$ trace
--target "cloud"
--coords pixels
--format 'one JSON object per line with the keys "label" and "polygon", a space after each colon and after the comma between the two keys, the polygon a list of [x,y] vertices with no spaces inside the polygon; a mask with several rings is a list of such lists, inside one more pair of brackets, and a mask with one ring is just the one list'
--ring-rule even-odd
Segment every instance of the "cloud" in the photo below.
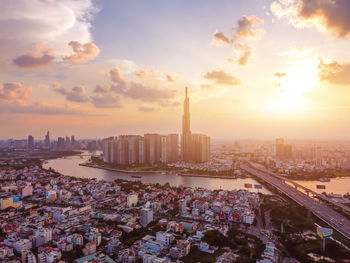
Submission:
{"label": "cloud", "polygon": [[232,44],[231,43],[231,41],[229,37],[225,36],[225,34],[219,30],[217,29],[214,34],[213,37],[213,43],[219,45],[219,46],[221,45],[223,46]]}
{"label": "cloud", "polygon": [[111,69],[109,73],[109,77],[111,81],[118,84],[123,85],[127,82],[126,81],[122,75],[122,74],[119,67],[114,67],[116,68]]}
{"label": "cloud", "polygon": [[230,36],[226,36],[225,34],[218,30],[214,33],[213,39],[213,43],[220,46],[227,45],[234,45],[234,49],[236,53],[240,56],[236,59],[230,58],[227,60],[230,62],[234,62],[241,66],[246,66],[253,52],[253,47],[249,46],[250,45],[245,44],[246,40],[251,39],[257,39],[263,31],[261,28],[256,28],[256,26],[263,23],[263,20],[253,15],[248,16],[244,16],[238,20],[236,29],[234,33]]}
{"label": "cloud", "polygon": [[61,84],[57,83],[56,82],[53,86],[53,87],[56,92],[66,96],[66,100],[75,102],[84,103],[89,101],[89,99],[87,95],[86,96],[86,91],[84,87],[78,86],[73,87],[71,90],[67,90],[67,89],[61,86]]}
{"label": "cloud", "polygon": [[314,27],[320,31],[327,31],[336,37],[342,38],[350,35],[350,21],[349,17],[350,9],[350,1],[346,0],[278,0],[271,3],[270,10],[279,18],[285,18],[293,25],[298,28],[309,27]]}
{"label": "cloud", "polygon": [[97,11],[92,0],[52,0],[48,1],[28,0],[1,0],[0,17],[0,53],[4,59],[12,60],[12,59],[32,48],[36,43],[41,43],[55,51],[56,57],[63,57],[71,54],[71,48],[66,44],[73,40],[82,43],[87,43],[92,42],[91,31],[90,33],[92,17]]}
{"label": "cloud", "polygon": [[76,41],[71,41],[70,40],[69,45],[73,50],[74,54],[63,59],[72,63],[76,63],[85,62],[90,60],[97,56],[100,52],[99,48],[93,43],[88,43],[82,44]]}
{"label": "cloud", "polygon": [[54,59],[53,53],[51,49],[44,49],[41,45],[37,45],[34,54],[30,54],[22,55],[14,59],[13,62],[16,65],[23,68],[36,69],[43,69],[48,67]]}
{"label": "cloud", "polygon": [[256,28],[256,26],[265,22],[261,19],[253,15],[249,15],[251,16],[244,16],[240,19],[237,22],[237,26],[234,33],[230,36],[226,36],[223,32],[217,29],[214,34],[213,37],[213,43],[218,45],[220,46],[233,44],[240,40],[255,39],[257,39],[262,31],[260,28]]}
{"label": "cloud", "polygon": [[236,52],[239,56],[238,59],[234,59],[230,58],[227,60],[230,62],[235,62],[239,65],[242,66],[246,66],[248,63],[249,59],[252,54],[253,48],[250,46],[243,44],[238,44],[240,43],[236,44],[235,44],[234,48]]}
{"label": "cloud", "polygon": [[109,93],[111,89],[110,86],[103,86],[97,85],[94,90],[94,93],[101,94]]}
{"label": "cloud", "polygon": [[0,100],[0,114],[3,113],[10,113],[27,114],[50,115],[76,115],[83,114],[83,113],[72,108],[67,106],[61,107],[50,105],[45,104],[41,102],[36,102],[28,104],[24,103],[17,102],[3,103],[2,104]]}
{"label": "cloud", "polygon": [[171,83],[172,83],[176,82],[176,78],[173,76],[169,74],[164,75],[166,76],[166,80]]}
{"label": "cloud", "polygon": [[204,78],[211,80],[213,80],[216,84],[221,85],[227,85],[231,86],[240,85],[241,83],[241,81],[239,79],[232,75],[228,73],[223,70],[215,70],[215,69],[210,72],[206,73],[204,76]]}
{"label": "cloud", "polygon": [[342,64],[336,61],[334,61],[328,64],[324,63],[323,59],[319,57],[320,61],[320,62],[318,66],[319,72],[319,78],[323,81],[328,81],[329,83],[341,85],[350,85],[350,63],[346,63]]}
{"label": "cloud", "polygon": [[119,108],[121,107],[120,98],[117,96],[113,94],[103,93],[105,94],[98,94],[91,96],[91,101],[94,105],[95,107],[100,108]]}
{"label": "cloud", "polygon": [[111,87],[113,91],[122,95],[129,97],[133,99],[136,99],[148,102],[157,102],[157,101],[173,99],[175,96],[175,91],[167,89],[161,89],[153,87],[146,86],[140,83],[137,83],[133,81],[129,81],[126,85],[114,85]]}
{"label": "cloud", "polygon": [[112,69],[111,69],[109,73],[109,78],[116,84],[111,86],[111,91],[124,96],[143,101],[148,102],[167,103],[171,103],[168,101],[174,99],[175,95],[175,91],[168,89],[162,89],[145,85],[142,83],[136,82],[123,76],[119,68],[117,67]]}
{"label": "cloud", "polygon": [[157,111],[160,109],[158,108],[153,107],[139,106],[138,109],[139,111],[144,112],[152,112]]}
{"label": "cloud", "polygon": [[279,78],[284,77],[288,74],[286,73],[276,72],[275,74],[274,72],[274,76]]}
{"label": "cloud", "polygon": [[0,113],[15,113],[32,114],[53,115],[82,114],[74,109],[67,106],[63,107],[59,107],[45,104],[41,102],[28,102],[32,93],[32,87],[24,87],[20,82],[16,82],[12,83],[6,83],[0,86]]}
{"label": "cloud", "polygon": [[253,15],[249,15],[251,16],[244,16],[239,20],[238,21],[238,26],[235,34],[233,35],[232,40],[234,42],[239,39],[256,39],[261,32],[261,29],[256,29],[255,26],[263,23],[264,21],[261,19]]}
{"label": "cloud", "polygon": [[20,101],[24,101],[28,99],[31,96],[32,92],[32,87],[24,87],[21,83],[17,82],[13,82],[15,83],[5,83],[1,86],[0,87],[0,100],[16,102]]}
{"label": "cloud", "polygon": [[133,72],[134,75],[141,79],[146,79],[148,75],[146,70],[137,70]]}

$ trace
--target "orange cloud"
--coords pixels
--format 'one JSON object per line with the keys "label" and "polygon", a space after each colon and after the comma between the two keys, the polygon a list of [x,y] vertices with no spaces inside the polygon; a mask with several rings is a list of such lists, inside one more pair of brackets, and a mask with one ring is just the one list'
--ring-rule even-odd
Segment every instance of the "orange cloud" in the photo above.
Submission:
{"label": "orange cloud", "polygon": [[320,69],[319,74],[319,78],[323,81],[328,81],[329,83],[343,85],[350,85],[350,63],[348,63],[342,64],[336,61],[334,61],[328,64],[324,63],[323,59],[321,58],[320,57],[320,62],[318,66],[318,69]]}
{"label": "orange cloud", "polygon": [[108,93],[104,93],[102,94],[98,94],[91,96],[91,101],[97,109],[98,108],[119,108],[121,107],[120,98],[117,96],[113,94]]}
{"label": "orange cloud", "polygon": [[286,73],[285,73],[278,72],[274,73],[274,77],[275,76],[279,78],[284,77],[288,74]]}
{"label": "orange cloud", "polygon": [[30,54],[22,55],[18,57],[13,60],[13,63],[19,67],[33,69],[43,69],[48,67],[54,59],[53,53],[51,49],[44,49],[39,43],[36,47],[36,49],[33,54]]}
{"label": "orange cloud", "polygon": [[158,102],[156,103],[167,105],[172,103],[171,100],[175,98],[175,91],[167,89],[162,89],[155,87],[147,86],[142,83],[136,82],[123,76],[119,68],[118,67],[111,69],[108,75],[112,82],[117,84],[110,87],[110,91],[130,98],[148,102]]}
{"label": "orange cloud", "polygon": [[148,75],[146,70],[137,70],[133,72],[134,75],[141,79],[143,79],[147,78]]}
{"label": "orange cloud", "polygon": [[176,82],[176,78],[173,76],[169,74],[164,75],[166,76],[166,80],[171,83],[172,83]]}
{"label": "orange cloud", "polygon": [[235,46],[235,50],[239,55],[238,59],[236,59],[228,58],[228,61],[231,62],[236,62],[238,65],[243,66],[247,65],[250,57],[252,54],[253,49],[251,46],[243,44],[236,44]]}
{"label": "orange cloud", "polygon": [[32,92],[32,87],[24,87],[21,83],[17,82],[13,82],[15,83],[5,83],[1,86],[0,87],[0,98],[1,100],[10,101],[24,101],[28,99],[31,96]]}
{"label": "orange cloud", "polygon": [[285,18],[296,27],[315,27],[320,30],[325,30],[337,37],[346,37],[350,35],[350,21],[349,17],[350,11],[350,1],[346,0],[291,0],[287,1],[283,0],[273,1],[270,8],[272,12],[279,18]]}
{"label": "orange cloud", "polygon": [[71,90],[68,90],[60,85],[59,83],[55,83],[53,86],[53,87],[56,92],[66,96],[66,98],[69,102],[70,101],[82,103],[90,101],[89,100],[88,96],[86,95],[86,91],[84,87],[78,86],[73,87]]}
{"label": "orange cloud", "polygon": [[206,73],[204,76],[204,78],[211,80],[213,80],[216,84],[221,85],[227,85],[231,86],[240,85],[241,83],[241,81],[239,79],[232,75],[228,73],[223,70],[215,70],[215,69],[210,72]]}
{"label": "orange cloud", "polygon": [[213,43],[219,45],[227,45],[235,43],[239,40],[250,39],[254,39],[258,38],[258,37],[262,31],[261,29],[254,27],[265,22],[261,19],[253,15],[249,15],[251,16],[244,16],[240,19],[239,19],[237,23],[237,27],[233,35],[231,36],[226,36],[222,31],[218,30],[216,30],[213,36]]}
{"label": "orange cloud", "polygon": [[99,48],[94,43],[90,43],[82,44],[76,41],[72,41],[68,43],[70,44],[69,45],[73,50],[74,54],[63,59],[72,63],[76,63],[85,62],[90,60],[97,56],[100,52]]}

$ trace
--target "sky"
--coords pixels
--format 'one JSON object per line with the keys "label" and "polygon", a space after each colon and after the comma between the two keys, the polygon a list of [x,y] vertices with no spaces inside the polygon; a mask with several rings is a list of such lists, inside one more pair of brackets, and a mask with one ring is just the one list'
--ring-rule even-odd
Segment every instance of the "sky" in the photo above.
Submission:
{"label": "sky", "polygon": [[49,129],[52,137],[74,135],[78,138],[100,138],[125,134],[143,134],[149,132],[166,133],[180,133],[185,86],[189,89],[192,132],[205,133],[215,139],[273,139],[280,136],[289,139],[318,139],[345,140],[350,139],[350,10],[350,0],[172,0],[2,0],[0,12],[0,139],[15,138],[25,138],[30,134],[41,140]]}

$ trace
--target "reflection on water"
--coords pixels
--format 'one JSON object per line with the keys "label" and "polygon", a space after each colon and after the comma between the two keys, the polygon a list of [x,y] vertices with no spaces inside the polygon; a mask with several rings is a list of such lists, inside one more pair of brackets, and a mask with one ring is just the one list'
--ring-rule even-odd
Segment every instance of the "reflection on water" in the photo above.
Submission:
{"label": "reflection on water", "polygon": [[[112,181],[116,179],[136,180],[140,180],[145,183],[158,183],[163,184],[168,183],[173,186],[177,186],[182,185],[192,187],[201,187],[213,190],[218,189],[229,190],[240,189],[244,189],[244,183],[257,184],[259,183],[252,178],[238,179],[227,179],[205,178],[185,177],[167,174],[156,173],[152,174],[136,174],[143,178],[131,178],[132,174],[104,170],[81,166],[77,165],[86,161],[89,157],[84,154],[83,158],[76,156],[58,159],[49,160],[44,166],[45,169],[51,167],[55,170],[65,175],[84,178],[96,178],[102,180]],[[316,192],[321,193],[323,192],[339,194],[345,194],[350,192],[350,178],[334,178],[330,182],[308,181],[295,181],[300,184]],[[318,184],[326,185],[326,189],[315,189]],[[267,189],[262,189],[261,193],[270,193]],[[250,189],[250,191],[257,191],[254,189]]]}
{"label": "reflection on water", "polygon": [[[132,178],[132,174],[111,171],[81,166],[77,165],[86,161],[89,157],[85,156],[81,159],[78,155],[70,157],[50,160],[44,165],[44,168],[51,168],[62,174],[69,176],[85,178],[96,178],[101,180],[112,181],[116,179],[136,180],[140,180],[145,183],[157,183],[164,184],[168,182],[171,186],[177,186],[181,185],[191,187],[201,187],[213,190],[218,189],[229,190],[244,189],[244,183],[257,184],[259,183],[252,178],[238,179],[227,179],[205,178],[186,177],[167,174],[156,173],[152,174],[136,174],[142,178]],[[267,190],[263,189],[259,192],[266,193],[271,193]],[[258,190],[252,189],[248,189],[255,192]]]}
{"label": "reflection on water", "polygon": [[[350,193],[350,178],[348,177],[346,178],[332,178],[330,182],[310,181],[295,181],[298,183],[303,186],[308,188],[318,193],[324,193],[322,192],[337,194],[345,194]],[[325,185],[326,189],[318,189],[317,190],[316,185]]]}

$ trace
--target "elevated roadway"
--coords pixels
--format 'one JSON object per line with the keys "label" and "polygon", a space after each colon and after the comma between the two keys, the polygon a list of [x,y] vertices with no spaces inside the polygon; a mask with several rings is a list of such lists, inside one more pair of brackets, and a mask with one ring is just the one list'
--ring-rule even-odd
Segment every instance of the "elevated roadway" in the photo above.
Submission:
{"label": "elevated roadway", "polygon": [[[289,181],[295,185],[296,183],[290,180],[280,177],[265,169],[257,166],[251,163],[245,163],[241,164],[241,168],[250,174],[258,178],[272,186],[277,189],[296,202],[310,211],[316,216],[331,227],[340,233],[348,239],[350,239],[350,221],[347,217],[327,206],[327,204],[313,199],[307,195],[297,189],[298,186],[307,192],[305,189],[316,196],[320,195],[298,184],[294,188],[290,185],[285,183],[285,181]],[[326,201],[324,198],[320,198]]]}

